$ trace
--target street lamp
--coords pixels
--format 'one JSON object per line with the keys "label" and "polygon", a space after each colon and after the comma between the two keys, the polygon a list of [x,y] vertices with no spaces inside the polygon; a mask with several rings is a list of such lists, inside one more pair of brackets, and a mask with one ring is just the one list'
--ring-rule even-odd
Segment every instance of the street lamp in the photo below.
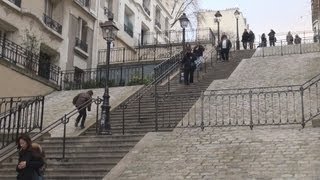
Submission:
{"label": "street lamp", "polygon": [[179,19],[181,28],[183,29],[183,37],[182,41],[183,47],[183,52],[185,52],[185,27],[186,29],[189,23],[189,20],[184,12]]}
{"label": "street lamp", "polygon": [[217,11],[215,14],[215,18],[216,16],[215,21],[217,23],[218,27],[218,44],[220,41],[220,23],[222,15],[221,15],[220,11]]}
{"label": "street lamp", "polygon": [[110,100],[108,82],[109,78],[109,74],[110,56],[110,50],[111,42],[115,39],[117,31],[119,30],[115,24],[112,16],[108,16],[108,21],[103,22],[105,23],[100,23],[100,26],[102,30],[103,36],[103,37],[107,42],[107,52],[106,61],[107,69],[105,83],[105,88],[103,98],[103,103],[101,107],[101,116],[99,132],[101,134],[111,134],[110,115],[110,109],[109,98]]}
{"label": "street lamp", "polygon": [[234,13],[234,14],[236,18],[236,31],[237,35],[236,44],[236,50],[239,50],[240,48],[239,33],[238,21],[239,19],[240,13],[237,9]]}

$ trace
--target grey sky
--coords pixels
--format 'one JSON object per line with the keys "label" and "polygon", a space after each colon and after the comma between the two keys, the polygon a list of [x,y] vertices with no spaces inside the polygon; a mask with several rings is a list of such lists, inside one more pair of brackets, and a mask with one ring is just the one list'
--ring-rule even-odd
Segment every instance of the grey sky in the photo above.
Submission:
{"label": "grey sky", "polygon": [[312,31],[311,9],[311,5],[310,0],[200,0],[200,8],[202,9],[223,10],[229,8],[238,7],[247,19],[248,24],[255,34],[260,34],[264,32],[266,33],[270,31],[271,28],[278,32],[299,31]]}

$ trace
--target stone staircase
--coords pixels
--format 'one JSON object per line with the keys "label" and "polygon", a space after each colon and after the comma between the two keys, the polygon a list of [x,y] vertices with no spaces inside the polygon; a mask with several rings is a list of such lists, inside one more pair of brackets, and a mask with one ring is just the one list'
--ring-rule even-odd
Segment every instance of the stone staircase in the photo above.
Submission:
{"label": "stone staircase", "polygon": [[[153,88],[141,99],[140,105],[141,111],[139,123],[137,112],[139,105],[137,101],[130,104],[125,111],[125,132],[122,136],[123,114],[122,109],[115,109],[111,114],[111,123],[113,136],[95,136],[96,125],[91,127],[79,137],[70,137],[66,138],[66,150],[65,159],[62,159],[62,138],[44,138],[38,141],[43,147],[46,152],[48,161],[48,167],[46,173],[46,179],[72,179],[89,180],[100,179],[104,176],[124,157],[147,132],[155,131],[155,104],[153,94]],[[195,74],[195,81],[192,85],[188,86],[178,83],[178,76],[174,77],[171,82],[171,91],[175,93],[182,94],[191,93],[199,95],[195,97],[184,106],[186,110],[190,109],[200,95],[200,92],[206,90],[213,80],[228,78],[232,72],[237,66],[242,59],[251,57],[254,52],[249,50],[245,51],[237,51],[231,53],[231,57],[229,62],[214,62],[212,67],[208,68],[206,73]],[[17,161],[17,153],[15,155],[2,162],[0,166],[1,179],[15,179],[16,175],[15,168]],[[170,131],[175,127],[166,127],[159,126],[158,131]],[[164,93],[166,90],[166,86],[158,86],[158,93]],[[177,123],[182,119],[178,117],[173,120]],[[171,107],[175,105],[170,103],[166,106]]]}

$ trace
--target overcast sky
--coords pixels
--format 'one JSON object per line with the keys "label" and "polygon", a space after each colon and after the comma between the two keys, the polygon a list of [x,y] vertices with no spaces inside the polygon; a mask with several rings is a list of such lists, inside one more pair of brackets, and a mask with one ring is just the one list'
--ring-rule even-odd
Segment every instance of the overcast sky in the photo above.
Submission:
{"label": "overcast sky", "polygon": [[255,34],[267,33],[271,30],[269,29],[273,29],[277,32],[300,31],[312,31],[311,9],[311,5],[310,0],[200,0],[200,9],[222,10],[230,8],[238,7],[243,14],[247,18],[247,22]]}

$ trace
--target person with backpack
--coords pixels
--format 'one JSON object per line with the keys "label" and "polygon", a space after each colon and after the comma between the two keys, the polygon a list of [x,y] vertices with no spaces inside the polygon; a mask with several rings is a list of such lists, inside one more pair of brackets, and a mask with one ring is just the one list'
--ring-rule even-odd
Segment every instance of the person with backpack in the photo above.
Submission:
{"label": "person with backpack", "polygon": [[35,161],[41,162],[44,164],[39,168],[35,169],[36,173],[35,178],[35,180],[43,180],[44,178],[44,174],[46,166],[45,155],[44,151],[40,145],[41,144],[36,143],[32,143],[32,157],[33,157],[30,163],[32,164]]}
{"label": "person with backpack", "polygon": [[93,92],[92,90],[88,90],[90,91],[84,92],[79,94],[73,98],[73,103],[76,107],[78,110],[79,114],[75,121],[75,127],[78,127],[78,122],[79,124],[80,119],[82,119],[81,122],[80,128],[83,129],[86,127],[84,126],[87,114],[87,111],[85,110],[91,111],[91,104]]}

